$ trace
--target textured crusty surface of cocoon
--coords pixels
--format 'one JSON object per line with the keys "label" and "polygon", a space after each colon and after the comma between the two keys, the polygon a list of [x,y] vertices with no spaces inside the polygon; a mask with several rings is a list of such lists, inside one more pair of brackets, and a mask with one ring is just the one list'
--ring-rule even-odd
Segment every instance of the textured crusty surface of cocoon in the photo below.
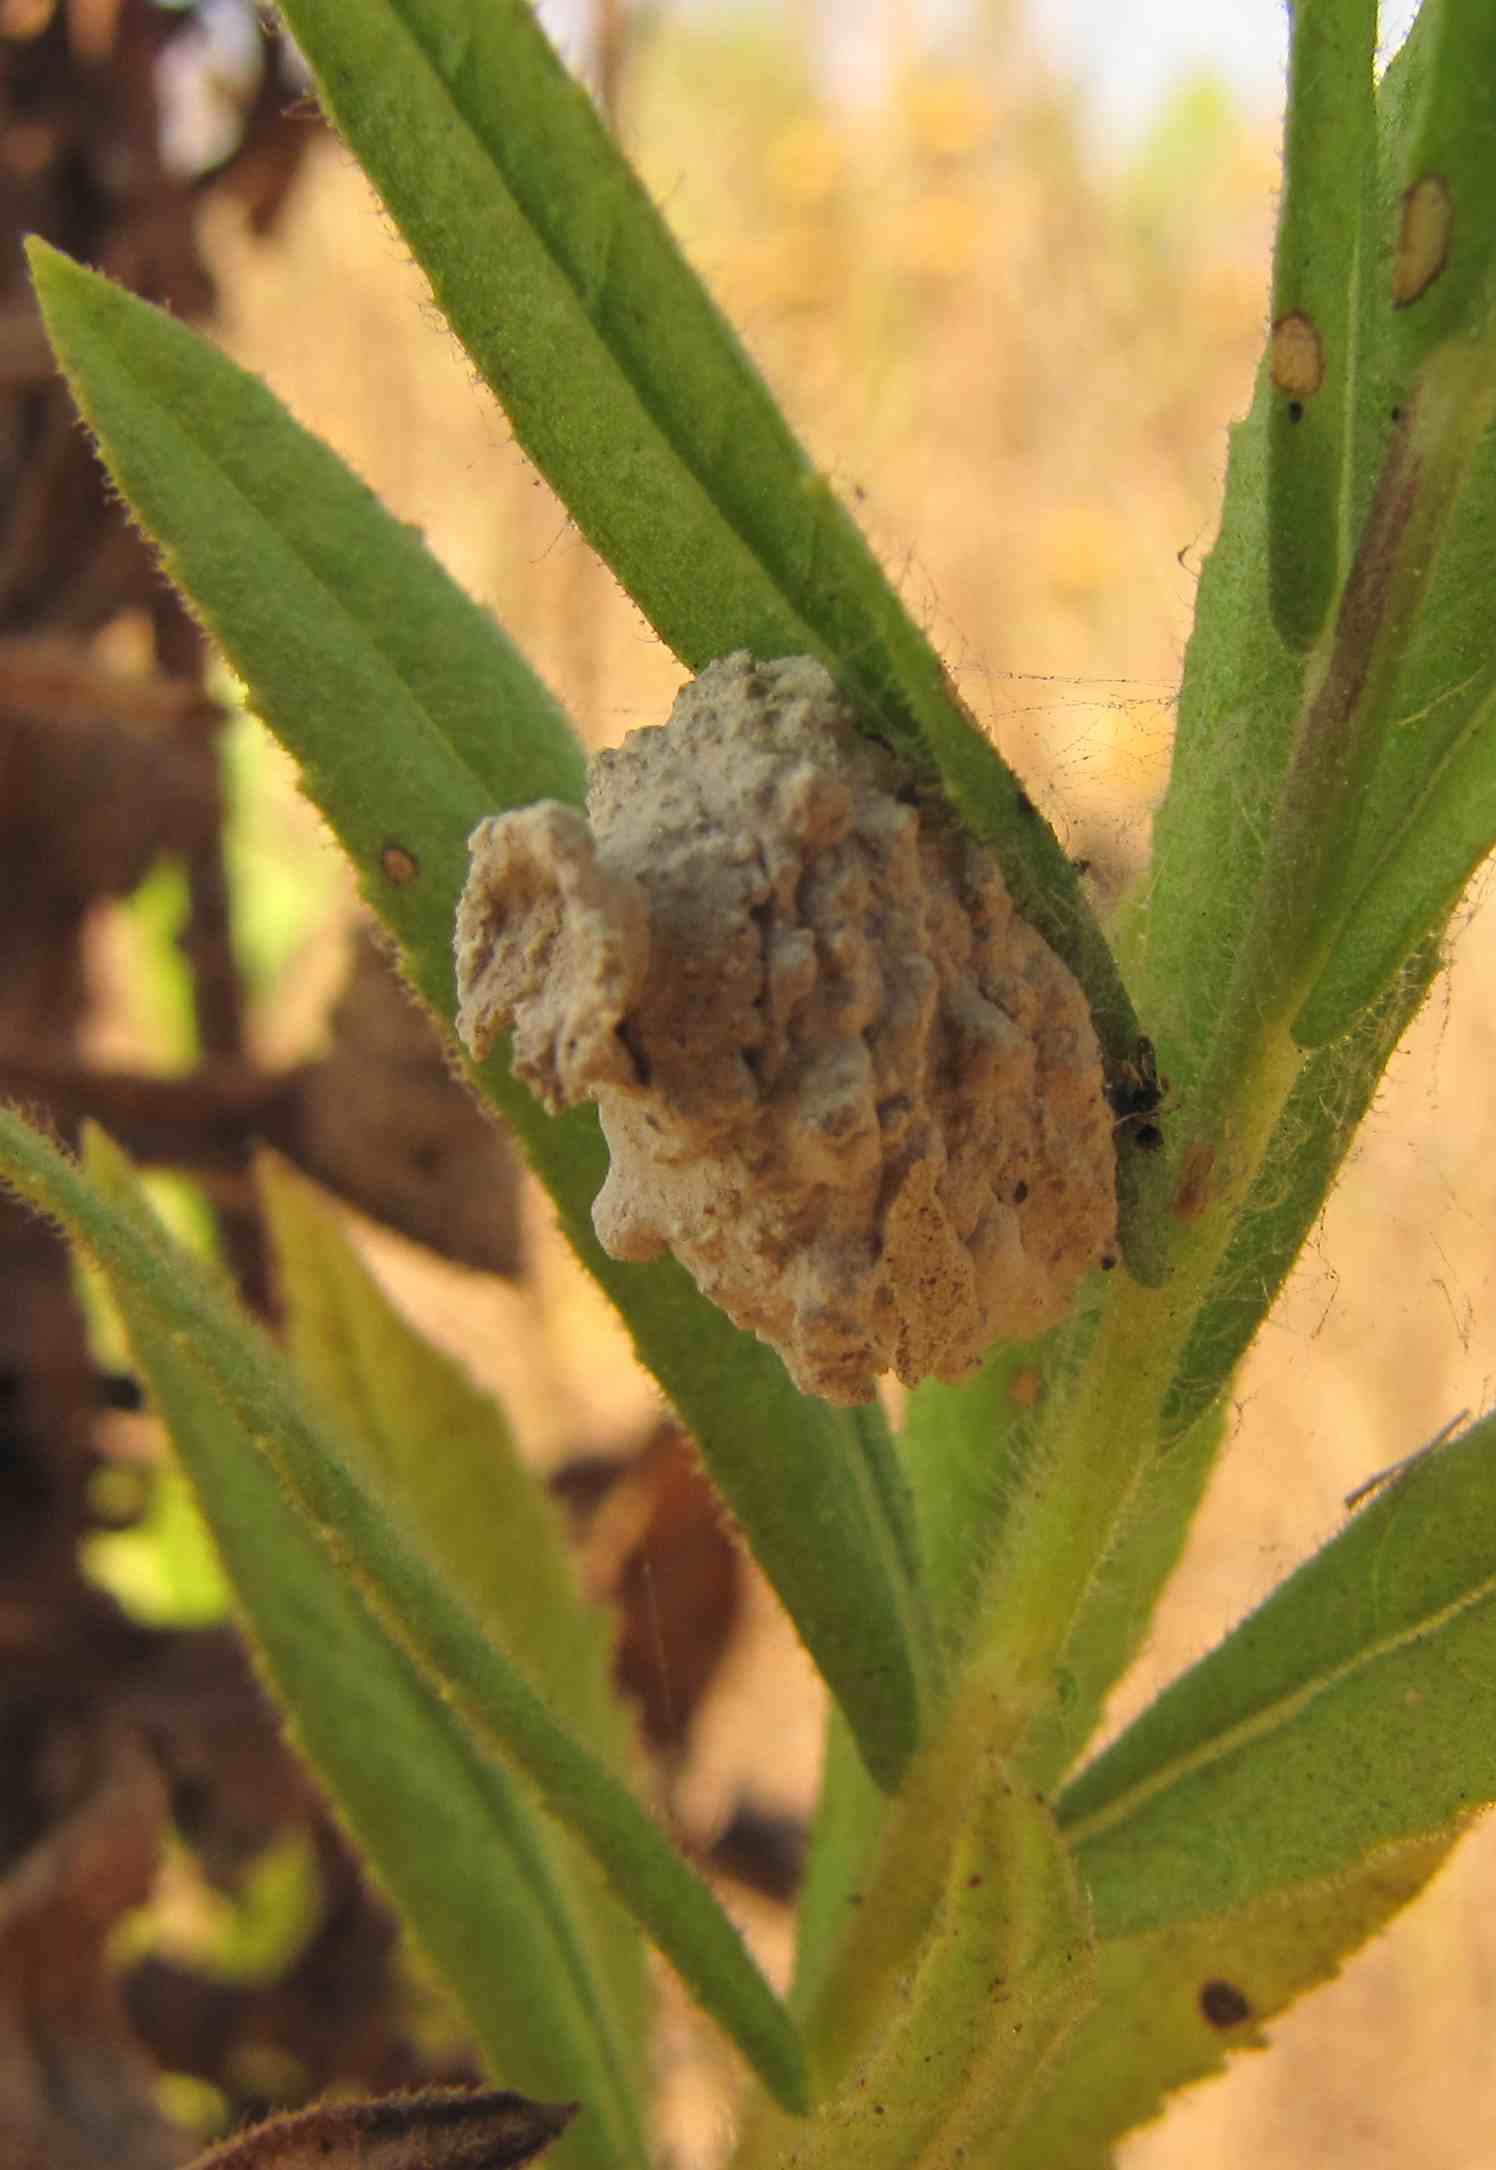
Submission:
{"label": "textured crusty surface of cocoon", "polygon": [[965,1376],[996,1338],[1028,1338],[1058,1321],[1115,1233],[1114,1142],[1097,1046],[1080,986],[1039,934],[1014,913],[998,864],[888,752],[859,733],[824,668],[808,657],[758,664],[743,652],[715,663],[681,692],[666,726],[639,730],[591,764],[586,816],[550,801],[483,821],[472,837],[472,870],[456,922],[460,1031],[475,1056],[512,1029],[516,1071],[552,1110],[596,1100],[612,1164],[593,1211],[598,1238],[615,1258],[644,1261],[671,1249],[715,1303],[778,1350],[801,1389],[840,1403],[864,1402],[889,1368],[905,1383]]}

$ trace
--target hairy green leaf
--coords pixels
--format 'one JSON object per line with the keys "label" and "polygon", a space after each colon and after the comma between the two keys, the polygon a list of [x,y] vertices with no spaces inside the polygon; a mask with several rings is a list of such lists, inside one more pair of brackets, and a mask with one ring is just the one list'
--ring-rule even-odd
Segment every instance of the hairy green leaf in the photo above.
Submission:
{"label": "hairy green leaf", "polygon": [[796,1961],[790,2006],[803,2025],[808,2023],[824,1988],[836,1950],[855,1915],[868,1862],[876,1846],[889,1803],[868,1777],[843,1719],[833,1708],[827,1715],[822,1778],[797,1913]]}
{"label": "hairy green leaf", "polygon": [[956,1386],[926,1380],[908,1396],[902,1438],[918,1505],[925,1567],[939,1630],[954,1655],[971,1632],[971,1615],[997,1547],[1002,1526],[1035,1448],[1046,1403],[1074,1370],[1091,1338],[1095,1313],[1089,1313],[1030,1343],[1003,1343],[991,1351],[977,1379]]}
{"label": "hairy green leaf", "polygon": [[1071,1860],[1045,1803],[999,1768],[984,1771],[912,1963],[892,1977],[864,2042],[809,2125],[790,2132],[782,2118],[767,2117],[748,2133],[737,2170],[757,2170],[789,2158],[808,2170],[832,2170],[852,2160],[863,2170],[907,2170],[909,2166],[1005,2160],[999,2151],[1061,2045],[1091,2001],[1093,1979],[1087,1910]]}
{"label": "hairy green leaf", "polygon": [[[489,617],[450,580],[414,532],[394,519],[330,449],[299,427],[265,385],[172,318],[35,241],[31,262],[50,337],[115,480],[161,552],[163,563],[246,682],[255,708],[300,763],[306,787],[344,845],[370,902],[400,943],[411,981],[441,1017],[454,1011],[452,921],[467,871],[467,836],[482,812],[547,795],[580,804],[585,762],[562,711]],[[526,1092],[511,1086],[504,1110],[529,1143],[544,1121]]]}
{"label": "hairy green leaf", "polygon": [[1159,1599],[1184,1550],[1186,1540],[1227,1433],[1225,1402],[1207,1408],[1187,1430],[1171,1436],[1151,1457],[1100,1570],[1087,1592],[1062,1651],[1051,1705],[1030,1727],[1023,1766],[1032,1783],[1047,1793],[1054,1791],[1097,1728],[1107,1696],[1143,1646]]}
{"label": "hairy green leaf", "polygon": [[[633,1726],[610,1684],[611,1622],[581,1596],[560,1510],[518,1455],[501,1409],[453,1360],[420,1335],[398,1311],[349,1243],[330,1200],[285,1163],[266,1153],[259,1160],[260,1187],[273,1237],[289,1352],[297,1371],[336,1423],[351,1466],[386,1518],[425,1554],[431,1569],[464,1604],[487,1636],[505,1650],[583,1742],[620,1777],[629,1773]],[[643,1946],[623,1910],[611,1903],[592,1909],[586,1921],[592,1964],[607,1975],[615,2009],[627,2018],[632,2049],[641,2062],[648,2056],[648,2001]]]}
{"label": "hairy green leaf", "polygon": [[[565,2145],[577,2165],[646,2164],[640,2042],[630,2016],[610,2003],[593,1966],[586,1917],[607,1900],[568,1865],[527,1791],[486,1756],[368,1610],[285,1489],[261,1427],[217,1372],[227,1305],[205,1260],[173,1257],[121,1165],[109,1159],[110,1199],[16,1117],[0,1111],[0,1169],[32,1206],[61,1220],[103,1269],[139,1365],[210,1522],[248,1630],[293,1718],[296,1738],[331,1788],[385,1884],[461,1999],[498,2075],[551,2096],[584,2095],[591,2112]],[[162,1286],[176,1281],[192,1302],[173,1302]]]}
{"label": "hairy green leaf", "polygon": [[[1496,700],[1489,695],[1469,716],[1464,736],[1413,805],[1385,862],[1373,870],[1337,938],[1334,953],[1294,1022],[1295,1035],[1304,1045],[1318,1049],[1373,1006],[1419,942],[1446,929],[1470,881],[1496,845]],[[1496,688],[1495,664],[1488,675]]]}
{"label": "hairy green leaf", "polygon": [[1448,1831],[1473,1808],[1496,1794],[1496,1423],[1486,1422],[1402,1474],[1208,1656],[1173,1684],[1064,1794],[1061,1824],[1082,1855],[1089,1887],[1112,1894],[1097,1924],[1102,1935],[1133,1934],[1177,1915],[1182,1890],[1193,1912],[1219,1914],[1252,1904],[1262,1892],[1327,1876],[1383,1847]]}
{"label": "hairy green leaf", "polygon": [[1225,1255],[1196,1318],[1163,1413],[1164,1438],[1172,1439],[1221,1396],[1280,1292],[1319,1215],[1397,1045],[1421,1007],[1443,962],[1438,941],[1428,940],[1376,999],[1361,1010],[1351,1031],[1316,1052],[1299,1073]]}
{"label": "hairy green leaf", "polygon": [[[524,1676],[488,1642],[474,1620],[364,1490],[352,1457],[324,1420],[307,1407],[289,1368],[202,1261],[186,1259],[135,1196],[134,1179],[118,1150],[93,1133],[90,1163],[109,1196],[16,1118],[0,1113],[6,1179],[24,1196],[63,1219],[104,1270],[127,1315],[143,1320],[158,1346],[190,1354],[212,1392],[252,1440],[332,1575],[342,1575],[433,1702],[443,1706],[476,1760],[493,1755],[518,1765],[553,1815],[584,1844],[627,1906],[677,1967],[705,2009],[722,2023],[773,2091],[796,2107],[804,2100],[803,2062],[795,2031],[713,1897],[607,1767],[565,1731]],[[214,1499],[198,1479],[211,1521]]]}
{"label": "hairy green leaf", "polygon": [[[1444,1833],[1382,1849],[1351,1871],[1267,1893],[1239,1912],[1192,1917],[1182,1906],[1178,1918],[1147,1930],[1098,1940],[1095,1999],[1045,2076],[1043,2094],[1011,2139],[1001,2162],[1009,2170],[1107,2170],[1117,2138],[1160,2113],[1169,2092],[1222,2071],[1230,2053],[1264,2046],[1263,2025],[1302,1994],[1334,1976],[1348,1957],[1416,1895],[1445,1860],[1454,1837]],[[1095,1893],[1098,1918],[1105,1912],[1107,1893]]]}
{"label": "hairy green leaf", "polygon": [[[450,1029],[454,1007],[452,922],[467,870],[467,837],[480,814],[539,796],[579,797],[581,757],[552,701],[495,629],[329,451],[297,426],[266,388],[170,318],[37,243],[32,258],[51,336],[118,483],[248,685],[261,715],[302,765],[307,787],[355,862],[371,901],[400,944],[410,980]],[[606,1174],[606,1152],[592,1107],[549,1118],[498,1053],[472,1071],[475,1084],[511,1125],[556,1203],[566,1235],[627,1320],[640,1353],[697,1437],[712,1473],[850,1721],[879,1782],[892,1785],[916,1746],[931,1643],[875,1431],[797,1394],[778,1358],[709,1306],[676,1262],[620,1266],[595,1241],[590,1206]]]}
{"label": "hairy green leaf", "polygon": [[1391,299],[1396,313],[1392,344],[1402,397],[1407,395],[1418,372],[1440,345],[1479,333],[1496,300],[1496,235],[1491,222],[1492,160],[1496,153],[1496,19],[1485,0],[1423,0],[1420,92],[1410,120],[1398,173],[1398,225],[1392,265]]}
{"label": "hairy green leaf", "polygon": [[1368,559],[1381,627],[1367,651],[1361,704],[1377,721],[1344,758],[1344,789],[1354,818],[1332,850],[1337,878],[1326,915],[1336,934],[1293,1030],[1303,1045],[1321,1045],[1343,1029],[1425,935],[1442,929],[1467,878],[1493,843],[1492,627],[1488,576],[1490,536],[1496,513],[1496,454],[1488,429],[1496,404],[1496,249],[1488,213],[1496,136],[1496,100],[1489,90],[1496,44],[1492,13],[1477,0],[1431,0],[1383,90],[1382,217],[1386,230],[1376,331],[1382,351],[1372,390],[1390,424],[1388,469],[1378,498],[1392,485],[1404,500],[1404,535],[1382,566]]}
{"label": "hairy green leaf", "polygon": [[519,1456],[497,1401],[404,1318],[350,1244],[331,1200],[282,1160],[266,1153],[257,1170],[272,1235],[290,1359],[338,1428],[362,1484],[468,1608],[484,1631],[513,1657],[552,1705],[603,1759],[622,1772],[629,1768],[630,1720],[610,1686],[611,1624],[602,1610],[581,1598],[561,1511]]}
{"label": "hairy green leaf", "polygon": [[1356,387],[1357,290],[1362,252],[1371,244],[1360,225],[1374,194],[1366,185],[1375,152],[1372,70],[1377,20],[1377,0],[1302,0],[1293,8],[1283,190],[1274,271],[1269,359],[1268,482],[1269,596],[1276,625],[1289,646],[1306,650],[1317,639],[1335,599],[1346,554],[1349,437]]}
{"label": "hairy green leaf", "polygon": [[816,654],[855,702],[866,725],[940,780],[971,831],[999,851],[1014,899],[1081,979],[1108,1052],[1125,1057],[1138,1033],[1127,994],[1075,873],[1052,831],[961,704],[937,655],[916,626],[825,477],[817,472],[586,96],[549,45],[527,0],[453,10],[449,0],[286,0],[284,12],[317,77],[321,96],[429,276],[439,306],[509,415],[518,439],[664,639],[693,670],[740,647],[759,655]]}

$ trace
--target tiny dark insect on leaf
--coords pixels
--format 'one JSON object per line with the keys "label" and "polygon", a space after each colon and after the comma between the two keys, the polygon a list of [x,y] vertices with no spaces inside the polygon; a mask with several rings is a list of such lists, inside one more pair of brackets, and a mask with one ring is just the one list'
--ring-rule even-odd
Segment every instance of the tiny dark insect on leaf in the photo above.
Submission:
{"label": "tiny dark insect on leaf", "polygon": [[1110,1071],[1104,1094],[1115,1118],[1118,1132],[1126,1131],[1137,1150],[1154,1153],[1165,1145],[1163,1129],[1153,1118],[1164,1101],[1169,1089],[1168,1079],[1160,1075],[1153,1042],[1140,1035],[1132,1057],[1118,1060]]}
{"label": "tiny dark insect on leaf", "polygon": [[1243,1991],[1233,1983],[1222,1979],[1212,1979],[1203,1984],[1199,1994],[1200,2011],[1211,2026],[1224,2030],[1240,2024],[1251,2017],[1251,2005]]}

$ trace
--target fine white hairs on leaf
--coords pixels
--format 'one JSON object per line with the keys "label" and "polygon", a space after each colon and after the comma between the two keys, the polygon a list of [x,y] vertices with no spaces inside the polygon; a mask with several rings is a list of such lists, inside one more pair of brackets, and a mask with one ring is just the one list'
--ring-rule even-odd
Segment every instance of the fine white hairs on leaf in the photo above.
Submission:
{"label": "fine white hairs on leaf", "polygon": [[808,657],[757,664],[743,651],[715,663],[682,690],[666,726],[639,730],[591,763],[586,817],[549,801],[482,822],[471,839],[472,869],[456,922],[460,1033],[476,1057],[512,1029],[516,1072],[552,1110],[595,1099],[612,1162],[593,1212],[598,1239],[614,1257],[643,1261],[671,1249],[713,1302],[778,1350],[800,1388],[839,1403],[863,1403],[889,1368],[905,1383],[966,1376],[996,1338],[1028,1338],[1057,1322],[1114,1237],[1115,1157],[1101,1064],[1083,993],[1066,966],[1012,907],[998,864],[888,751],[861,735],[825,669]]}

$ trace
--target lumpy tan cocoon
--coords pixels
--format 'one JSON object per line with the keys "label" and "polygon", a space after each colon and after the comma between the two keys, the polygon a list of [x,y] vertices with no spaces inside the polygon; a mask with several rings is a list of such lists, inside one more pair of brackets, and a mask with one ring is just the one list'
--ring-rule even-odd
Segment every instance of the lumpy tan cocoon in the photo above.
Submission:
{"label": "lumpy tan cocoon", "polygon": [[456,922],[460,1033],[476,1056],[512,1029],[516,1071],[552,1110],[595,1099],[612,1161],[593,1213],[601,1244],[618,1259],[649,1260],[669,1248],[732,1319],[776,1347],[801,1389],[844,1404],[866,1401],[889,1368],[906,1383],[963,1377],[996,1338],[1027,1338],[1057,1322],[1114,1237],[1113,1126],[1086,1000],[1069,970],[1013,909],[997,863],[889,753],[860,734],[822,666],[804,657],[757,665],[742,652],[714,664],[683,690],[665,726],[640,730],[592,763],[585,816],[551,801],[483,821],[472,837],[472,870]]}

